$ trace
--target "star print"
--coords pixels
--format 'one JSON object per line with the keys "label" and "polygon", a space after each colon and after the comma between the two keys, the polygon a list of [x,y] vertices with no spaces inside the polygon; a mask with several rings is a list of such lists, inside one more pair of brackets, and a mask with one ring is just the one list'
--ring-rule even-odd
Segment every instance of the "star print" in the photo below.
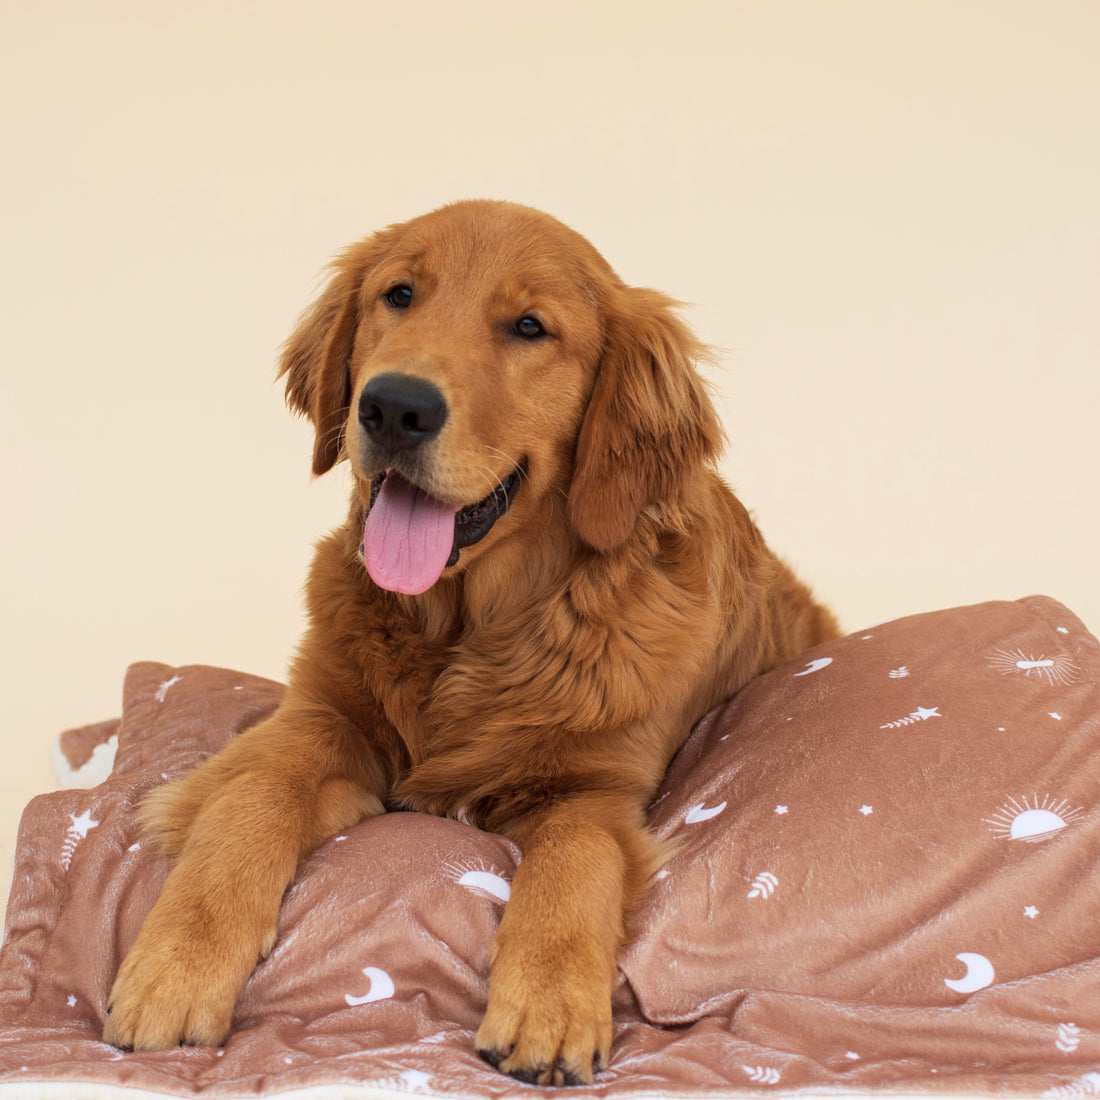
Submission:
{"label": "star print", "polygon": [[788,811],[788,807],[785,805],[777,805],[774,812],[779,815],[785,815]]}
{"label": "star print", "polygon": [[1024,915],[1031,919],[1035,919],[1038,915],[1039,912],[1036,907],[1030,905],[1024,908]]}
{"label": "star print", "polygon": [[67,999],[67,1005],[70,1007],[75,1007],[77,1003],[77,998],[73,995],[69,995]]}
{"label": "star print", "polygon": [[904,717],[891,722],[880,725],[879,729],[896,729],[910,726],[915,723],[922,722],[934,717],[941,717],[938,707],[931,708],[919,707],[914,711]]}
{"label": "star print", "polygon": [[81,838],[85,838],[89,830],[97,826],[99,822],[91,819],[90,810],[85,810],[79,817],[71,814],[69,816],[73,822],[69,832],[78,833]]}
{"label": "star print", "polygon": [[873,813],[873,809],[870,805],[865,805],[860,808],[859,812],[865,816],[869,815]]}

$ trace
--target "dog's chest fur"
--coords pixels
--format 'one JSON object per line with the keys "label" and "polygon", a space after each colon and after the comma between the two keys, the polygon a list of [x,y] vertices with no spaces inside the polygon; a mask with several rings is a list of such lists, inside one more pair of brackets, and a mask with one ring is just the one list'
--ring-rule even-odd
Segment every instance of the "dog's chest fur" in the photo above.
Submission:
{"label": "dog's chest fur", "polygon": [[[706,631],[714,614],[701,592],[693,593],[667,571],[643,570],[648,584],[641,616],[627,616],[620,593],[634,571],[627,562],[612,566],[600,557],[585,570],[564,569],[561,582],[539,576],[530,600],[511,613],[482,614],[467,597],[471,577],[443,579],[429,604],[382,592],[364,575],[351,528],[331,536],[319,549],[312,591],[328,593],[323,605],[312,609],[314,620],[326,619],[342,642],[331,654],[349,714],[359,713],[375,744],[387,742],[392,775],[391,806],[468,819],[491,828],[543,802],[598,782],[606,788],[638,788],[660,771],[675,746],[669,744],[667,712],[682,706],[686,685],[699,680],[699,648],[671,650],[661,642],[674,619]],[[382,738],[371,715],[384,714],[390,735]],[[586,759],[585,775],[570,775],[569,760]],[[593,756],[607,755],[608,768],[592,767]],[[680,735],[686,735],[693,714],[681,723]]]}

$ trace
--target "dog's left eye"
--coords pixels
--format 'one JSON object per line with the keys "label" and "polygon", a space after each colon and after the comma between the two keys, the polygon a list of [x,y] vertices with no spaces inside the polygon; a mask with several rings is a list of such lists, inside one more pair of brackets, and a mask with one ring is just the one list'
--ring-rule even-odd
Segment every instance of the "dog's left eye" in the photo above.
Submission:
{"label": "dog's left eye", "polygon": [[513,327],[513,332],[517,335],[526,339],[532,340],[544,335],[546,331],[537,318],[530,316],[524,316],[517,321]]}
{"label": "dog's left eye", "polygon": [[397,309],[406,309],[412,303],[413,293],[411,287],[405,284],[397,284],[385,293],[384,298],[389,305]]}

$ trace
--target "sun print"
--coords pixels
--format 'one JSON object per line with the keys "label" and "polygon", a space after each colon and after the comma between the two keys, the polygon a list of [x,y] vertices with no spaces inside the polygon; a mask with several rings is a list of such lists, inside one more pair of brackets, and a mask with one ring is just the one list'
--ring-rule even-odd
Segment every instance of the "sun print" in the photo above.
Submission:
{"label": "sun print", "polygon": [[988,819],[983,819],[995,835],[1004,839],[1019,840],[1034,843],[1046,840],[1079,819],[1084,811],[1080,808],[1071,808],[1067,800],[1057,800],[1047,794],[1041,801],[1035,795],[1029,800],[1026,796],[1021,800],[1011,798]]}
{"label": "sun print", "polygon": [[1078,668],[1071,658],[1061,654],[1050,657],[1041,654],[1037,656],[1027,654],[1021,649],[1012,650],[1002,649],[995,652],[989,659],[989,664],[1003,675],[1022,674],[1027,677],[1037,676],[1046,680],[1049,684],[1068,685],[1077,679]]}

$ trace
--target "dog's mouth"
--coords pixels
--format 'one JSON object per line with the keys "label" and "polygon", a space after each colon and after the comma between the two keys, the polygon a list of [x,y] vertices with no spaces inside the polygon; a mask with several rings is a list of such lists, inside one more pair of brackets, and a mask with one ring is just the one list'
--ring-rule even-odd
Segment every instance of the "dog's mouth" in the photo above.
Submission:
{"label": "dog's mouth", "polygon": [[524,474],[522,465],[512,471],[493,491],[480,501],[459,509],[436,499],[392,469],[378,475],[372,480],[370,499],[365,520],[361,552],[370,576],[380,587],[410,595],[422,593],[436,582],[444,570],[457,564],[461,550],[478,542],[486,536],[496,522],[511,507]]}

